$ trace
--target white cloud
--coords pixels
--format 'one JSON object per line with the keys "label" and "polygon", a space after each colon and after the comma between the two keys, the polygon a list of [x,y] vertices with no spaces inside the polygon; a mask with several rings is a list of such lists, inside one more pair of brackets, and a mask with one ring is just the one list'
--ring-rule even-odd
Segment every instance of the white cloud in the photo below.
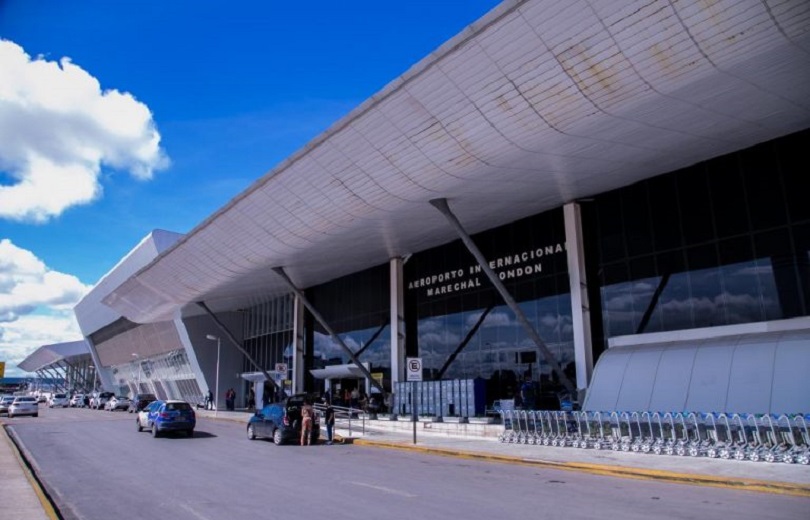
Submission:
{"label": "white cloud", "polygon": [[1,239],[0,244],[0,360],[6,361],[6,375],[22,374],[15,366],[36,349],[44,345],[78,340],[82,337],[72,308],[91,289],[74,276],[51,270],[31,252],[20,248],[7,239]]}
{"label": "white cloud", "polygon": [[100,195],[102,190],[98,180],[102,166],[128,171],[137,179],[151,179],[154,170],[167,166],[168,161],[159,146],[160,138],[148,107],[128,93],[115,90],[102,90],[99,81],[66,57],[57,62],[38,58],[32,60],[18,44],[0,39],[0,170],[9,174],[15,183],[10,185],[0,185],[0,217],[13,220],[41,222],[58,215],[71,206],[89,203]]}

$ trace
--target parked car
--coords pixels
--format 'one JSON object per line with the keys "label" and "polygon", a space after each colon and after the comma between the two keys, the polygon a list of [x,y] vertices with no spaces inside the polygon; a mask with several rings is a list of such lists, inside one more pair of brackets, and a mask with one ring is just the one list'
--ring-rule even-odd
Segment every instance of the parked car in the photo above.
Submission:
{"label": "parked car", "polygon": [[112,392],[101,392],[91,398],[90,403],[90,408],[98,410],[103,410],[105,405],[108,400],[116,395]]}
{"label": "parked car", "polygon": [[0,414],[6,413],[7,415],[10,404],[15,400],[15,396],[11,395],[4,395],[0,400]]}
{"label": "parked car", "polygon": [[131,404],[131,400],[125,396],[113,396],[104,404],[104,409],[109,411],[124,410],[128,410]]}
{"label": "parked car", "polygon": [[165,432],[174,431],[184,431],[189,437],[193,436],[196,420],[196,415],[192,407],[188,402],[176,400],[156,400],[149,404],[146,408],[139,412],[136,420],[138,432],[147,429],[151,430],[152,436],[157,437]]}
{"label": "parked car", "polygon": [[135,395],[131,401],[128,410],[129,413],[138,412],[144,409],[148,405],[153,402],[157,400],[156,396],[154,394],[146,393],[141,393]]}
{"label": "parked car", "polygon": [[61,407],[65,408],[69,406],[69,398],[67,394],[63,393],[53,393],[47,402],[48,408]]}
{"label": "parked car", "polygon": [[8,417],[11,418],[22,415],[30,415],[34,417],[38,417],[38,398],[31,396],[17,396],[10,405],[8,411]]}
{"label": "parked car", "polygon": [[[267,405],[250,418],[247,425],[247,437],[251,440],[262,437],[271,438],[276,445],[292,442],[300,443],[301,429],[301,408],[307,398],[311,404],[316,402],[316,396],[307,394],[295,394],[281,402]],[[317,412],[313,421],[311,440],[312,445],[317,443],[320,435],[320,421]]]}
{"label": "parked car", "polygon": [[84,394],[74,394],[71,398],[69,402],[69,406],[72,407],[83,407],[84,405]]}

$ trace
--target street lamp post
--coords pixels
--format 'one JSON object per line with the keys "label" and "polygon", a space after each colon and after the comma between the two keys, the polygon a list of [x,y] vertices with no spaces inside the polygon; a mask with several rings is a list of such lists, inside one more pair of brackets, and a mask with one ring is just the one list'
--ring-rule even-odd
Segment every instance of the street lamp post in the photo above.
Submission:
{"label": "street lamp post", "polygon": [[206,335],[207,340],[217,341],[217,356],[216,373],[215,392],[215,396],[213,402],[214,409],[216,418],[218,410],[217,402],[219,397],[219,385],[220,363],[220,352],[221,340],[219,336],[210,334]]}

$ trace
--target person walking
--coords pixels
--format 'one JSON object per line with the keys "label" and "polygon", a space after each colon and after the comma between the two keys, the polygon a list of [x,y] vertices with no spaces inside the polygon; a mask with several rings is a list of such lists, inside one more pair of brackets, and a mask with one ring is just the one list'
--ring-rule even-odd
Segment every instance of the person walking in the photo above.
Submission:
{"label": "person walking", "polygon": [[330,401],[327,401],[324,418],[325,423],[326,427],[327,436],[327,440],[326,445],[333,445],[333,432],[335,420],[335,414],[334,410]]}
{"label": "person walking", "polygon": [[301,446],[308,445],[311,443],[313,418],[315,412],[309,400],[305,400],[301,410],[302,423],[301,424],[301,438],[300,440]]}

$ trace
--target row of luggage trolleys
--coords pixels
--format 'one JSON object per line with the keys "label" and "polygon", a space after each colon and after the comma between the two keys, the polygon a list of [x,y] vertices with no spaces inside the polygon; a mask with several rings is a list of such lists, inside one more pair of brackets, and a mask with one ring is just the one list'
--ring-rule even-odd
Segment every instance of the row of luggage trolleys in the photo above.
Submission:
{"label": "row of luggage trolleys", "polygon": [[617,451],[756,461],[795,463],[807,465],[810,461],[810,435],[808,429],[810,415],[738,414],[685,412],[621,412],[500,410],[504,430],[499,436],[499,442],[589,449],[609,449]]}

